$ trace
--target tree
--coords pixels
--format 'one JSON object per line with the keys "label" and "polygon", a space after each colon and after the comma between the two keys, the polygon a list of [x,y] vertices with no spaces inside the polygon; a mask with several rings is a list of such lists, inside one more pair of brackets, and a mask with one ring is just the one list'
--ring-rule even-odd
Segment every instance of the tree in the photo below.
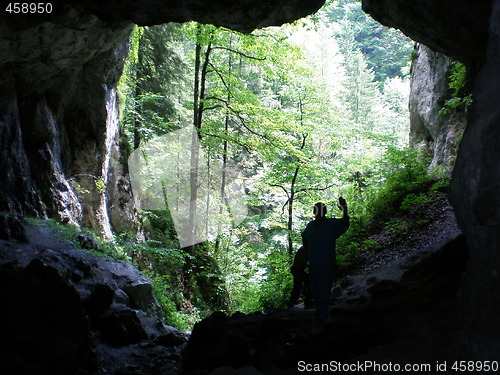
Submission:
{"label": "tree", "polygon": [[382,83],[388,78],[393,78],[398,77],[403,78],[409,74],[410,55],[413,48],[413,42],[397,30],[386,27],[377,22],[363,12],[360,1],[356,0],[336,0],[332,1],[321,9],[317,17],[324,22],[332,24],[333,23],[348,25],[348,27],[338,29],[337,35],[341,37],[348,30],[352,35],[357,47],[364,57],[368,68],[374,72],[374,81]]}
{"label": "tree", "polygon": [[171,47],[180,32],[178,25],[171,24],[154,27],[135,27],[130,37],[130,51],[119,86],[122,112],[121,121],[122,125],[132,142],[132,148],[137,149],[141,143],[159,135],[165,134],[172,130],[180,109],[175,100],[184,102],[184,98],[178,98],[179,89],[186,85],[186,66],[177,52]]}
{"label": "tree", "polygon": [[[276,297],[286,295],[289,262],[301,230],[310,217],[312,204],[319,200],[328,204],[337,201],[338,195],[354,186],[357,194],[362,195],[378,155],[383,153],[389,142],[387,135],[399,136],[406,123],[403,94],[406,82],[396,74],[373,65],[373,57],[363,45],[369,28],[365,23],[352,31],[354,19],[348,17],[351,1],[338,1],[345,6],[340,20],[326,22],[319,15],[315,23],[309,20],[279,29],[271,28],[244,35],[221,28],[193,23],[171,27],[171,33],[146,29],[135,37],[135,49],[145,52],[128,63],[126,127],[130,135],[136,127],[141,148],[146,144],[154,145],[153,136],[191,127],[193,131],[177,152],[177,159],[183,159],[188,169],[187,179],[173,178],[178,186],[162,184],[164,196],[174,190],[187,196],[184,221],[188,223],[191,239],[202,233],[207,241],[182,246],[182,277],[185,284],[183,299],[206,310],[226,307],[224,288],[228,288],[232,299],[249,310],[278,304]],[[245,181],[245,193],[253,213],[239,226],[226,225],[230,213],[234,216],[232,188],[238,171]],[[168,50],[178,58],[177,69],[155,67],[156,55]],[[215,226],[207,220],[197,228],[194,223],[202,217],[214,219]],[[161,170],[168,156],[158,153],[164,157],[153,164]],[[162,69],[172,70],[180,79],[166,77]],[[157,41],[169,46],[154,49]]]}
{"label": "tree", "polygon": [[350,119],[355,126],[361,126],[364,131],[373,131],[375,126],[372,109],[375,104],[378,92],[377,86],[374,80],[374,72],[368,68],[364,57],[356,45],[353,33],[348,29],[348,25],[344,25],[345,30],[339,43],[344,57],[344,63],[346,75],[346,80],[344,83],[344,89],[343,96],[349,115]]}

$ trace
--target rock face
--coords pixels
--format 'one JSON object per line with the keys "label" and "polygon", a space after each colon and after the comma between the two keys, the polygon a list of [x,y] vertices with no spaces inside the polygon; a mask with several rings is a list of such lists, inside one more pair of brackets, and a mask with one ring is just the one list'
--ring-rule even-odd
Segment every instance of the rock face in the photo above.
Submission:
{"label": "rock face", "polygon": [[[0,177],[3,182],[0,188],[0,210],[14,211],[58,218],[62,221],[78,223],[101,230],[109,236],[111,231],[107,208],[109,196],[122,186],[109,184],[107,192],[97,188],[100,182],[106,184],[112,171],[116,170],[120,156],[119,144],[118,109],[114,87],[119,77],[127,50],[126,41],[131,28],[129,23],[122,23],[111,26],[92,15],[79,13],[67,7],[64,16],[55,16],[47,20],[3,13],[0,25],[0,81],[3,89],[0,95],[0,148],[1,158]],[[130,211],[132,207],[125,205],[124,211]]]}
{"label": "rock face", "polygon": [[500,311],[500,296],[492,292],[500,287],[499,265],[500,261],[500,183],[500,155],[498,151],[500,142],[500,132],[497,127],[500,120],[500,108],[498,104],[500,97],[500,0],[477,2],[443,0],[431,2],[427,1],[363,0],[363,8],[384,24],[398,28],[416,40],[426,44],[435,50],[465,62],[470,70],[476,74],[473,92],[474,101],[453,174],[450,198],[457,214],[457,219],[468,241],[471,255],[463,283],[461,297],[463,334],[460,351],[464,357],[485,360],[496,357],[500,347],[500,324],[497,318]]}
{"label": "rock face", "polygon": [[72,243],[64,239],[58,231],[43,224],[28,224],[18,217],[1,215],[0,220],[10,232],[10,241],[0,239],[0,274],[3,323],[0,328],[0,348],[2,352],[2,370],[8,373],[29,374],[72,374],[81,371],[98,374],[131,373],[136,366],[144,374],[151,370],[174,374],[179,373],[180,351],[186,340],[185,336],[174,329],[164,325],[161,309],[153,295],[150,282],[131,265],[103,257],[97,257],[77,250]]}
{"label": "rock face", "polygon": [[415,57],[412,63],[409,107],[410,113],[410,141],[413,148],[428,150],[432,157],[431,168],[438,166],[443,166],[451,172],[453,168],[458,150],[458,145],[466,125],[467,119],[466,115],[462,112],[455,111],[448,114],[439,114],[440,110],[444,107],[445,100],[449,98],[448,77],[452,59],[440,53],[433,51],[424,45],[417,44],[414,53]]}
{"label": "rock face", "polygon": [[464,346],[463,350],[478,359],[493,358],[500,349],[500,324],[497,318],[500,311],[500,294],[491,292],[500,289],[500,127],[500,109],[498,105],[500,98],[500,1],[494,1],[490,25],[490,41],[488,45],[488,59],[477,78],[474,90],[474,101],[472,114],[462,141],[453,177],[451,198],[458,214],[459,222],[471,245],[471,257],[463,287]]}

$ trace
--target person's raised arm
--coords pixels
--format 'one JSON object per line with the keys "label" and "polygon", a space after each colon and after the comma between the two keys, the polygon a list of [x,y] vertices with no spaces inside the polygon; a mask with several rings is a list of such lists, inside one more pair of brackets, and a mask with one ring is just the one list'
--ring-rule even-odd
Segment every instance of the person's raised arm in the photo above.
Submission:
{"label": "person's raised arm", "polygon": [[338,206],[343,212],[343,215],[342,220],[345,226],[348,227],[349,227],[350,223],[350,221],[347,204],[345,199],[343,197],[339,197],[339,201]]}

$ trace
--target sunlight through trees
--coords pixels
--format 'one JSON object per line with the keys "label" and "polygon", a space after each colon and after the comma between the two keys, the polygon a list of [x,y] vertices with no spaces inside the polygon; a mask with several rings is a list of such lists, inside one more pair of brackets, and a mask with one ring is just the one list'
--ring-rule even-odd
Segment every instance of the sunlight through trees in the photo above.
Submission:
{"label": "sunlight through trees", "polygon": [[[188,197],[197,198],[201,189],[216,189],[220,201],[219,215],[227,215],[228,199],[227,185],[229,165],[237,166],[244,179],[249,214],[240,225],[220,228],[217,236],[181,249],[173,228],[172,207],[156,210],[144,210],[143,217],[152,237],[149,244],[155,251],[144,250],[142,255],[150,258],[149,275],[156,280],[171,280],[170,272],[190,285],[154,283],[171,317],[177,313],[179,327],[189,321],[181,312],[202,315],[216,309],[246,312],[282,306],[286,301],[290,287],[289,263],[300,242],[300,233],[312,216],[311,207],[319,199],[330,206],[331,215],[336,215],[334,203],[342,193],[352,205],[354,216],[366,213],[368,190],[386,180],[380,161],[390,148],[400,149],[407,146],[409,129],[408,100],[410,55],[414,44],[400,33],[383,27],[367,17],[355,0],[332,1],[316,14],[291,25],[257,30],[247,35],[212,26],[192,23],[182,25],[174,24],[134,29],[131,40],[131,51],[119,86],[123,130],[128,135],[130,151],[138,150],[137,157],[146,157],[145,148],[153,139],[193,125],[205,156],[200,159],[196,148],[188,147],[182,150],[185,160],[190,160],[191,178],[185,184]],[[205,215],[200,205],[193,207],[185,215]],[[163,266],[171,256],[177,268],[174,272]],[[200,167],[208,172],[208,177],[198,180]]]}

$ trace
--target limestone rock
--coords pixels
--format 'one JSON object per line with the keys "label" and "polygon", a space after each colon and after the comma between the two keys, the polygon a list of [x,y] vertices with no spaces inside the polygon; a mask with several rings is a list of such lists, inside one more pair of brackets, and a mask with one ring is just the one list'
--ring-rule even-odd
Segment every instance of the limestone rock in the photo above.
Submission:
{"label": "limestone rock", "polygon": [[472,68],[478,67],[484,61],[486,46],[488,39],[488,23],[491,6],[491,1],[472,2],[467,0],[437,0],[433,1],[421,0],[362,0],[363,11],[371,15],[374,19],[387,26],[399,29],[412,39],[428,46],[433,50],[467,63]]}
{"label": "limestone rock", "polygon": [[466,125],[467,118],[465,114],[455,111],[449,114],[441,114],[440,110],[444,107],[444,103],[449,97],[448,79],[450,66],[452,59],[429,48],[421,44],[417,44],[414,51],[415,58],[412,64],[409,108],[410,114],[410,141],[413,147],[429,151],[432,158],[430,167],[443,166],[449,170],[451,174],[458,151],[458,145]]}

